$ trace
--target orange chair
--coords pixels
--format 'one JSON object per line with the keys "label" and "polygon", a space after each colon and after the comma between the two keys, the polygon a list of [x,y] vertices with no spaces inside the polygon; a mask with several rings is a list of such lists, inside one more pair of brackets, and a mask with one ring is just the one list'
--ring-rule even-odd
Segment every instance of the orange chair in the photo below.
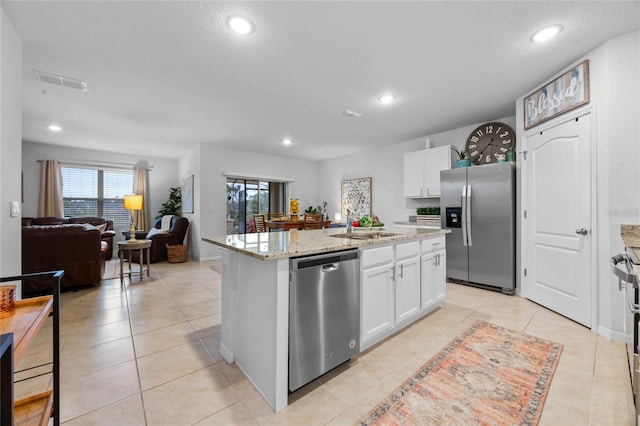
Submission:
{"label": "orange chair", "polygon": [[260,233],[262,232],[266,232],[264,215],[253,215],[254,220],[255,224],[256,232]]}
{"label": "orange chair", "polygon": [[323,225],[323,216],[322,212],[317,214],[305,214],[304,218],[303,229],[307,230],[308,229],[322,229]]}

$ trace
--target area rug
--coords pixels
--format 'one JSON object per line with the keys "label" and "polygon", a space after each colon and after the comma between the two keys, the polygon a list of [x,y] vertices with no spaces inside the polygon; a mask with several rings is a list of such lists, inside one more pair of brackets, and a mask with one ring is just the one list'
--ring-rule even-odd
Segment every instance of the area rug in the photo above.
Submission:
{"label": "area rug", "polygon": [[478,321],[452,341],[384,400],[359,421],[361,425],[534,425],[538,422],[547,393],[563,347],[557,343],[524,334],[482,321]]}

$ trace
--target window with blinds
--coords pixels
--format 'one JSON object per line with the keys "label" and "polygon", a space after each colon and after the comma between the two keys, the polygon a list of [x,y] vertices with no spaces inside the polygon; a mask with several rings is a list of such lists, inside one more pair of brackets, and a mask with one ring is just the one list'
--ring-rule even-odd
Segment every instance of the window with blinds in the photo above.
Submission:
{"label": "window with blinds", "polygon": [[114,227],[128,227],[131,220],[131,213],[123,208],[124,194],[133,194],[133,170],[121,170],[99,169],[87,167],[70,167],[62,166],[63,186],[64,213],[66,217],[88,216],[105,217],[114,221]]}

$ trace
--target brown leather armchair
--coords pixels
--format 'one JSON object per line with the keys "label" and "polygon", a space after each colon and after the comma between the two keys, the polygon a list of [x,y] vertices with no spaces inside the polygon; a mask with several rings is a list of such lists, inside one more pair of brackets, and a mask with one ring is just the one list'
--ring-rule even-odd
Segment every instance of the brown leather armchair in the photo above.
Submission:
{"label": "brown leather armchair", "polygon": [[[22,274],[63,269],[65,273],[61,282],[63,289],[80,285],[100,284],[104,272],[107,244],[101,240],[100,232],[95,228],[91,228],[78,224],[63,224],[59,225],[31,225],[22,227]],[[22,292],[27,294],[51,291],[51,278],[26,278],[22,280]]]}
{"label": "brown leather armchair", "polygon": [[69,218],[67,223],[74,224],[83,224],[87,223],[96,226],[100,226],[106,224],[105,229],[101,231],[101,240],[106,242],[108,244],[108,248],[106,254],[106,260],[110,260],[112,258],[113,250],[113,241],[116,234],[114,230],[114,225],[113,220],[102,217],[73,217]]}
{"label": "brown leather armchair", "polygon": [[[154,263],[168,260],[166,245],[179,245],[183,244],[189,225],[189,219],[182,217],[174,216],[171,221],[170,228],[168,233],[158,234],[153,235],[149,238],[152,242],[150,250],[150,262]],[[134,250],[129,252],[131,256],[132,262],[138,262],[139,252]],[[136,239],[145,239],[147,234],[136,230]],[[153,225],[154,228],[160,229],[161,223],[161,218],[158,218]],[[126,234],[124,238],[129,238]]]}
{"label": "brown leather armchair", "polygon": [[73,217],[69,218],[61,217],[39,217],[35,218],[31,217],[22,217],[22,226],[40,226],[51,225],[74,224],[87,224],[99,227],[100,226],[106,224],[105,229],[101,231],[101,240],[107,243],[106,260],[110,260],[112,258],[113,250],[113,240],[115,236],[114,225],[113,220],[102,217],[82,216],[84,217]]}

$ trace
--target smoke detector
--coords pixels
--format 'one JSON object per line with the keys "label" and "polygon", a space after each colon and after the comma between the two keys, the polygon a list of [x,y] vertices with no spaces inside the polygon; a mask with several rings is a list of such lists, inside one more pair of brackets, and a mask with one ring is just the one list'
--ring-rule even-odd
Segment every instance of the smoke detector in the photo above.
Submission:
{"label": "smoke detector", "polygon": [[358,118],[362,117],[362,114],[352,110],[351,110],[348,109],[343,111],[339,114],[350,118]]}
{"label": "smoke detector", "polygon": [[40,71],[34,69],[33,71],[36,78],[41,81],[69,88],[72,88],[84,91],[87,91],[87,87],[85,82],[79,80]]}

